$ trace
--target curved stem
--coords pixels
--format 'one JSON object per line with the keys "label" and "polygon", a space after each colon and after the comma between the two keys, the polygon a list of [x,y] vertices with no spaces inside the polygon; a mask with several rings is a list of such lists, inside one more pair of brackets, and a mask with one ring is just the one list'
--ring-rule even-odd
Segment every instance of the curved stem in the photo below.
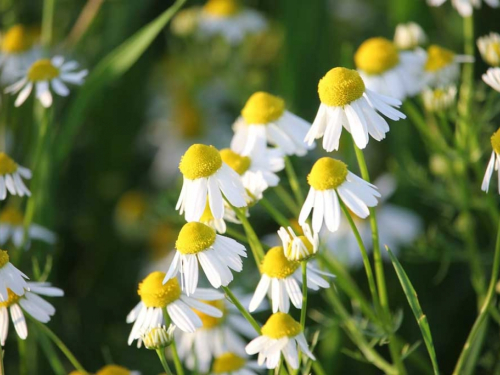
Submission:
{"label": "curved stem", "polygon": [[307,312],[307,295],[308,297],[307,288],[307,261],[302,261],[301,265],[302,269],[302,303],[300,321],[303,330],[304,331]]}
{"label": "curved stem", "polygon": [[52,34],[53,24],[55,5],[55,0],[44,0],[43,9],[42,27],[41,36],[42,45],[46,48],[50,47],[52,40]]}
{"label": "curved stem", "polygon": [[156,352],[159,358],[163,368],[164,369],[166,374],[169,375],[173,375],[169,367],[165,356],[164,349],[157,349]]}
{"label": "curved stem", "polygon": [[[180,359],[177,350],[175,339],[173,339],[170,346],[172,351],[172,355],[176,372],[175,375],[184,375],[184,371],[181,360]],[[165,322],[165,326],[169,327],[171,323],[170,315],[169,317],[166,307],[165,306],[162,310],[163,311],[163,315]]]}
{"label": "curved stem", "polygon": [[286,228],[291,225],[290,221],[278,210],[273,206],[271,202],[264,197],[262,197],[262,198],[259,202],[264,209],[268,212],[275,221],[276,223],[285,228]]}
{"label": "curved stem", "polygon": [[289,156],[285,156],[285,168],[290,185],[295,196],[295,198],[299,207],[303,204],[304,200],[304,196],[302,190],[301,190],[299,181],[296,174],[292,163]]}
{"label": "curved stem", "polygon": [[245,318],[252,326],[256,331],[259,334],[261,334],[261,327],[251,315],[240,302],[237,298],[227,286],[222,286],[222,288],[228,297],[231,301]]}
{"label": "curved stem", "polygon": [[276,194],[279,198],[290,211],[293,215],[298,216],[300,212],[300,206],[296,203],[294,199],[290,194],[283,186],[278,184],[274,189],[276,193]]}

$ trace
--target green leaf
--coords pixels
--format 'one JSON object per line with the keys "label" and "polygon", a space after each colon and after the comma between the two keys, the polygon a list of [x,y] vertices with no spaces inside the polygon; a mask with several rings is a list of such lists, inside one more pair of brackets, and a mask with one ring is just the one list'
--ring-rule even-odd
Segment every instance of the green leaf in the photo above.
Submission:
{"label": "green leaf", "polygon": [[176,0],[174,4],[154,20],[142,28],[102,59],[90,73],[86,80],[85,84],[81,88],[72,103],[60,133],[56,157],[58,161],[64,160],[73,145],[73,141],[77,135],[85,117],[86,109],[98,98],[97,94],[105,87],[119,78],[131,68],[138,60],[159,34],[170,20],[187,0]]}
{"label": "green leaf", "polygon": [[64,368],[64,367],[59,358],[52,343],[45,335],[40,332],[40,334],[37,334],[37,338],[41,347],[45,354],[46,359],[47,359],[52,369],[56,375],[66,375],[67,373]]}
{"label": "green leaf", "polygon": [[435,375],[439,375],[439,371],[438,364],[429,324],[426,316],[423,312],[418,299],[417,294],[406,273],[396,257],[393,254],[390,249],[386,246],[386,250],[387,250],[400,282],[420,329],[431,360],[434,372]]}

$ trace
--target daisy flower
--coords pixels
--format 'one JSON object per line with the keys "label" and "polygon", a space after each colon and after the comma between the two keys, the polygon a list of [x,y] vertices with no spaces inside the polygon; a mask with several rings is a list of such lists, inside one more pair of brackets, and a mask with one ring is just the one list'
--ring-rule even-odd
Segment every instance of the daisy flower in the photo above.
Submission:
{"label": "daisy flower", "polygon": [[188,296],[194,293],[198,284],[199,271],[198,262],[199,262],[211,285],[215,288],[228,285],[233,279],[233,275],[231,271],[241,272],[243,266],[241,257],[247,257],[245,247],[234,240],[230,238],[216,234],[215,230],[204,224],[197,222],[191,222],[184,225],[179,234],[176,243],[176,253],[168,271],[165,277],[166,281],[175,276],[180,270],[181,274],[182,286]]}
{"label": "daisy flower", "polygon": [[317,252],[319,245],[318,233],[312,233],[309,224],[302,225],[302,231],[304,235],[297,236],[291,226],[286,229],[282,227],[278,230],[278,234],[281,239],[286,258],[292,261],[300,261],[305,260],[313,256]]}
{"label": "daisy flower", "polygon": [[39,295],[55,297],[60,297],[65,294],[61,289],[53,287],[49,283],[39,282],[28,282],[26,292],[21,296],[8,289],[8,298],[0,304],[0,337],[1,345],[4,347],[8,333],[8,309],[10,310],[10,314],[16,331],[19,337],[23,340],[27,338],[28,332],[26,321],[23,311],[42,323],[47,323],[55,313],[55,308],[49,303],[40,297]]}
{"label": "daisy flower", "polygon": [[267,23],[264,17],[258,12],[251,9],[240,7],[236,0],[208,0],[201,10],[198,20],[198,30],[201,37],[207,37],[221,35],[230,44],[234,45],[240,43],[247,35],[256,34],[263,31],[267,28]]}
{"label": "daisy flower", "polygon": [[210,208],[210,204],[207,200],[204,212],[203,213],[199,220],[199,222],[208,226],[218,232],[222,234],[226,232],[227,227],[225,222],[225,218],[227,215],[229,208],[225,206],[225,211],[224,218],[219,219],[215,219]]}
{"label": "daisy flower", "polygon": [[395,34],[393,39],[394,43],[399,50],[413,50],[426,43],[427,37],[424,31],[421,26],[414,22],[410,22],[406,23],[402,23],[397,25],[395,30]]}
{"label": "daisy flower", "polygon": [[[202,311],[208,315],[216,317],[222,316],[222,312],[214,307],[198,301],[199,299],[208,300],[215,300],[223,298],[222,294],[212,290],[200,288],[190,297],[183,294],[177,278],[172,278],[163,283],[166,274],[162,272],[152,272],[139,284],[138,291],[141,300],[128,315],[126,319],[127,323],[134,323],[128,341],[129,346],[135,340],[140,338],[142,332],[148,329],[164,324],[163,309],[165,309],[173,323],[180,329],[186,332],[193,332],[202,326],[201,320],[192,309],[196,309]],[[138,340],[138,346],[141,346],[141,340]]]}
{"label": "daisy flower", "polygon": [[449,50],[436,45],[430,45],[427,50],[427,59],[424,66],[424,81],[427,86],[434,87],[444,87],[455,84],[459,77],[460,70],[459,63],[470,63],[474,62],[474,57],[466,55],[457,55],[453,52]]}
{"label": "daisy flower", "polygon": [[500,66],[500,34],[492,32],[490,34],[482,37],[478,38],[477,43],[478,48],[483,60],[492,66]]}
{"label": "daisy flower", "polygon": [[307,178],[310,189],[307,197],[301,210],[298,221],[300,225],[304,225],[312,210],[314,209],[312,216],[312,228],[315,233],[319,233],[324,222],[330,232],[335,232],[339,228],[341,213],[339,201],[339,197],[345,205],[360,218],[366,218],[369,214],[369,207],[376,207],[378,198],[382,197],[375,186],[365,181],[348,170],[347,165],[339,160],[327,157],[322,157],[313,166],[310,173]]}
{"label": "daisy flower", "polygon": [[488,192],[489,188],[490,181],[494,170],[498,172],[498,190],[500,195],[500,134],[500,128],[491,137],[491,145],[493,149],[486,171],[482,184],[481,189],[483,191]]}
{"label": "daisy flower", "polygon": [[273,369],[277,367],[282,353],[285,360],[291,368],[298,369],[299,365],[299,359],[298,348],[300,348],[301,352],[313,360],[316,359],[309,349],[301,325],[289,315],[285,313],[274,313],[262,328],[262,335],[251,341],[246,347],[246,351],[248,355],[258,354],[258,364],[261,365],[265,362],[268,369]]}
{"label": "daisy flower", "polygon": [[[287,259],[283,247],[277,246],[268,250],[261,264],[260,269],[262,275],[249,306],[249,311],[252,312],[256,310],[269,292],[271,298],[273,312],[281,311],[288,312],[290,307],[290,300],[296,308],[301,309],[302,305],[302,293],[299,285],[302,281],[302,274],[300,268],[300,262]],[[320,288],[329,288],[329,283],[320,276],[322,273],[309,264],[307,266],[307,287],[313,290],[317,290]]]}
{"label": "daisy flower", "polygon": [[381,95],[366,88],[362,78],[357,71],[339,67],[331,70],[319,81],[318,88],[319,97],[321,102],[318,112],[312,126],[306,136],[305,140],[309,145],[313,144],[314,140],[323,137],[323,148],[328,152],[338,150],[342,127],[352,134],[354,141],[359,148],[365,148],[369,140],[369,135],[379,141],[385,138],[385,134],[390,130],[387,123],[376,111],[395,121],[407,117],[395,108],[401,106],[401,101]]}
{"label": "daisy flower", "polygon": [[[451,0],[452,4],[457,10],[459,14],[463,17],[467,17],[471,16],[473,12],[473,8],[481,8],[481,0]],[[437,7],[443,4],[447,0],[428,0],[428,4],[431,6]],[[499,0],[484,0],[485,3],[494,8],[496,8],[500,6]]]}
{"label": "daisy flower", "polygon": [[457,91],[456,86],[450,84],[450,86],[439,88],[427,88],[422,91],[422,97],[425,109],[430,112],[434,112],[441,111],[445,110],[451,107],[455,102]]}
{"label": "daisy flower", "polygon": [[35,96],[45,108],[51,107],[53,100],[50,87],[58,96],[69,96],[69,90],[65,83],[78,85],[82,85],[88,72],[87,70],[75,71],[78,67],[77,62],[73,61],[65,62],[64,58],[60,56],[55,56],[51,59],[39,59],[32,64],[27,71],[26,76],[17,82],[6,88],[5,93],[18,94],[14,105],[18,107],[24,103],[32,91],[34,86],[36,91]]}
{"label": "daisy flower", "polygon": [[285,103],[283,99],[265,92],[255,92],[247,101],[241,112],[241,116],[234,124],[233,129],[235,133],[231,143],[231,149],[236,152],[243,155],[249,155],[255,148],[257,153],[265,149],[267,143],[275,146],[286,155],[295,155],[302,156],[315,146],[304,143],[304,138],[310,128],[310,124],[306,121],[286,110]]}
{"label": "daisy flower", "polygon": [[215,219],[222,219],[224,215],[224,196],[230,204],[238,208],[246,207],[246,193],[238,174],[230,168],[227,164],[223,162],[219,152],[215,147],[199,144],[195,144],[188,149],[181,159],[179,168],[183,176],[183,184],[179,199],[177,203],[176,208],[182,215],[185,211],[185,217],[186,221],[196,221],[200,219],[206,207],[206,203],[208,200],[213,215]]}
{"label": "daisy flower", "polygon": [[12,294],[19,296],[22,296],[29,288],[28,283],[24,280],[29,278],[14,266],[9,262],[9,257],[8,252],[4,250],[0,250],[0,302],[8,301]]}
{"label": "daisy flower", "polygon": [[147,349],[154,350],[162,349],[168,347],[172,343],[173,339],[173,334],[175,330],[176,326],[171,324],[168,329],[163,325],[159,325],[159,326],[145,330],[141,335],[141,339]]}
{"label": "daisy flower", "polygon": [[[16,247],[20,247],[23,243],[25,230],[24,225],[24,216],[18,209],[12,206],[8,206],[0,212],[0,246],[5,245],[10,239]],[[28,229],[28,240],[25,246],[27,250],[30,246],[30,240],[40,240],[48,244],[54,244],[56,241],[56,237],[54,233],[39,225],[31,223]]]}
{"label": "daisy flower", "polygon": [[226,352],[215,358],[210,375],[257,375],[260,367],[256,361],[249,361],[245,356],[241,356],[232,352]]}
{"label": "daisy flower", "polygon": [[404,100],[406,97],[414,95],[421,91],[422,82],[421,78],[424,61],[423,59],[414,58],[414,54],[410,53],[399,53],[395,44],[387,39],[380,37],[371,38],[362,43],[355,54],[354,59],[357,69],[367,89],[371,90],[379,94],[389,96],[399,100]]}
{"label": "daisy flower", "polygon": [[482,77],[483,81],[495,90],[499,92],[500,92],[500,68],[489,68],[486,73],[482,75]]}
{"label": "daisy flower", "polygon": [[133,371],[126,368],[122,366],[111,364],[113,365],[107,365],[103,367],[99,370],[97,372],[95,375],[140,375],[142,374],[138,371]]}
{"label": "daisy flower", "polygon": [[30,170],[19,165],[4,152],[0,152],[0,200],[5,200],[8,192],[13,195],[17,195],[21,197],[25,196],[31,196],[30,192],[23,182],[22,178],[29,179],[33,176]]}

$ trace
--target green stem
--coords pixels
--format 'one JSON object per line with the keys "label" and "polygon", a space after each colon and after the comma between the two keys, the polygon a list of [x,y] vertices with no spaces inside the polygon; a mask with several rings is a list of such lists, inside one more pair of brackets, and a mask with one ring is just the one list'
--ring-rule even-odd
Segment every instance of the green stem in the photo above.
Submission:
{"label": "green stem", "polygon": [[298,216],[300,212],[300,206],[298,206],[294,199],[286,189],[281,185],[277,185],[274,189],[276,193],[276,194],[279,198],[290,211],[293,215]]}
{"label": "green stem", "polygon": [[4,363],[3,359],[4,353],[2,345],[0,345],[0,375],[5,375],[4,367]]}
{"label": "green stem", "polygon": [[163,368],[164,369],[166,374],[169,375],[173,375],[169,367],[165,356],[164,349],[157,349],[156,352],[159,358]]}
{"label": "green stem", "polygon": [[291,224],[289,220],[278,210],[273,206],[271,202],[264,197],[263,196],[259,203],[270,215],[275,221],[276,223],[285,228],[286,228],[292,225]]}
{"label": "green stem", "polygon": [[319,375],[326,375],[326,373],[321,364],[319,361],[313,361],[312,363],[312,367],[314,370],[314,374]]}
{"label": "green stem", "polygon": [[19,363],[19,375],[26,375],[28,374],[27,363],[28,365],[27,354],[26,345],[26,341],[18,337],[17,339],[18,343]]}
{"label": "green stem", "polygon": [[301,189],[299,181],[296,174],[292,163],[290,157],[286,156],[285,157],[285,168],[290,185],[295,196],[296,201],[298,206],[301,207],[304,202],[304,196]]}
{"label": "green stem", "polygon": [[[494,300],[495,292],[495,288],[498,278],[500,267],[500,222],[499,220],[493,265],[490,281],[487,293],[479,314],[466,341],[462,351],[460,355],[453,373],[453,375],[461,375],[465,362],[482,326],[488,317],[488,311]],[[476,345],[480,344],[479,341]]]}
{"label": "green stem", "polygon": [[244,243],[248,244],[248,240],[246,236],[231,228],[227,227],[226,230],[226,234],[242,243]]}
{"label": "green stem", "polygon": [[227,286],[222,286],[222,288],[228,297],[231,301],[245,318],[252,326],[256,331],[259,334],[261,334],[261,328],[260,326],[251,315],[240,302],[237,298]]}
{"label": "green stem", "polygon": [[41,34],[41,41],[44,48],[49,48],[52,42],[53,27],[53,23],[55,6],[55,0],[44,0],[43,7],[42,29]]}
{"label": "green stem", "polygon": [[302,261],[301,265],[302,269],[302,303],[300,321],[303,330],[304,330],[307,313],[307,295],[308,297],[307,288],[307,261]]}
{"label": "green stem", "polygon": [[[176,372],[175,375],[184,375],[184,371],[181,360],[180,360],[177,349],[175,339],[173,339],[170,345],[172,351],[172,355]],[[166,307],[162,309],[166,327],[170,327],[171,321],[170,317],[168,314]]]}

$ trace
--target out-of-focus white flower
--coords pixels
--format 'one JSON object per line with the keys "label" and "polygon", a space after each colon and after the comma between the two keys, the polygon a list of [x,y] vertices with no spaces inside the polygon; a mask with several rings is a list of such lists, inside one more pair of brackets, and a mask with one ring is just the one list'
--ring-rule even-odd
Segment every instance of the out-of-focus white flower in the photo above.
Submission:
{"label": "out-of-focus white flower", "polygon": [[319,241],[317,233],[313,234],[309,225],[306,224],[302,226],[303,235],[296,235],[291,226],[286,229],[282,227],[278,230],[278,234],[281,240],[285,255],[289,260],[296,261],[301,261],[306,260],[313,256],[318,251]]}
{"label": "out-of-focus white flower", "polygon": [[14,266],[10,263],[10,259],[7,251],[0,250],[0,303],[7,301],[14,295],[20,296],[24,295],[27,290],[29,290],[29,286],[25,280],[29,278]]}
{"label": "out-of-focus white flower", "polygon": [[487,193],[489,189],[490,181],[494,170],[498,172],[498,191],[500,195],[500,128],[491,137],[491,145],[493,150],[488,164],[482,184],[481,189]]}
{"label": "out-of-focus white flower", "polygon": [[478,48],[483,59],[487,63],[492,66],[500,66],[500,34],[492,32],[491,33],[482,37],[478,38],[477,43]]}
{"label": "out-of-focus white flower", "polygon": [[452,85],[451,86],[440,88],[428,88],[424,89],[422,93],[422,97],[426,110],[430,112],[442,111],[451,107],[455,102],[457,91],[456,86]]}
{"label": "out-of-focus white flower", "polygon": [[397,24],[394,37],[394,43],[398,49],[403,50],[412,50],[425,44],[427,40],[427,36],[421,26],[414,22]]}
{"label": "out-of-focus white flower", "polygon": [[256,361],[249,361],[246,357],[246,355],[242,356],[236,354],[232,352],[226,352],[216,357],[212,366],[211,375],[257,375],[259,371],[257,371],[261,368]]}
{"label": "out-of-focus white flower", "polygon": [[483,81],[495,90],[499,92],[500,92],[500,68],[489,68],[486,73],[482,75],[482,77]]}
{"label": "out-of-focus white flower", "polygon": [[[471,16],[473,12],[473,8],[481,8],[482,0],[451,0],[452,3],[462,17],[467,17]],[[428,4],[436,7],[442,5],[447,0],[427,0]],[[500,0],[484,0],[485,3],[492,7],[496,8],[500,6]]]}
{"label": "out-of-focus white flower", "polygon": [[0,201],[6,199],[8,192],[13,195],[17,195],[21,197],[25,196],[31,196],[30,192],[23,182],[22,178],[29,179],[33,176],[30,170],[19,165],[4,152],[0,152]]}
{"label": "out-of-focus white flower", "polygon": [[427,60],[424,67],[424,80],[426,85],[433,88],[446,87],[451,85],[455,85],[459,77],[460,70],[459,63],[474,63],[474,57],[466,55],[458,55],[449,50],[436,45],[431,45],[427,50]]}

